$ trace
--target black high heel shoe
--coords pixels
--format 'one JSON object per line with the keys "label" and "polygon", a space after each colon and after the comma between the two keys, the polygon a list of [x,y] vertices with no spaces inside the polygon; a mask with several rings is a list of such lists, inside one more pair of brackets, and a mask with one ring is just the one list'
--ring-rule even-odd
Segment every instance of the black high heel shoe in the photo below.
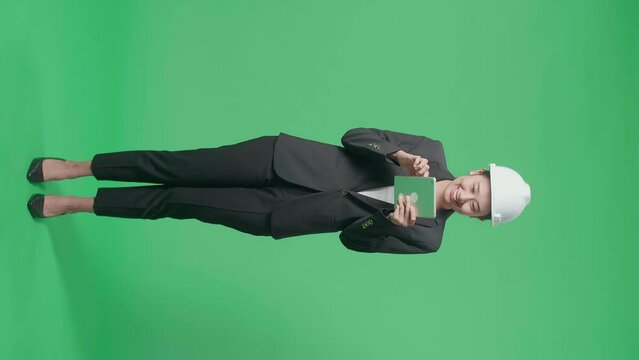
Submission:
{"label": "black high heel shoe", "polygon": [[61,158],[53,157],[38,157],[33,159],[28,169],[27,174],[27,179],[31,182],[39,183],[44,182],[42,168],[42,162],[46,159],[51,159],[66,160]]}
{"label": "black high heel shoe", "polygon": [[46,218],[43,214],[44,194],[37,193],[31,196],[28,201],[27,206],[30,213],[33,218]]}

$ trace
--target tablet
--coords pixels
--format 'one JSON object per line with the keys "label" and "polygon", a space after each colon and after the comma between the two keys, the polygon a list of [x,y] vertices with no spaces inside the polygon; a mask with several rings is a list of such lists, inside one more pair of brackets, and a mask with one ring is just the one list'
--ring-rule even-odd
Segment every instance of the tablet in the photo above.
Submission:
{"label": "tablet", "polygon": [[394,186],[395,206],[397,206],[398,198],[400,194],[404,196],[409,196],[417,211],[417,217],[434,219],[436,216],[436,203],[435,189],[436,179],[432,177],[406,176],[394,176]]}

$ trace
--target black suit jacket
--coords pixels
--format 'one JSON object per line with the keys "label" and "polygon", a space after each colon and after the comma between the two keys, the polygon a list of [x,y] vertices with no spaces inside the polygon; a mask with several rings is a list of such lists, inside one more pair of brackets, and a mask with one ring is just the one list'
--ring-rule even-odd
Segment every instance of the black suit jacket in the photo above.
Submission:
{"label": "black suit jacket", "polygon": [[349,249],[362,252],[377,252],[401,254],[429,253],[437,251],[441,244],[446,219],[453,213],[449,210],[439,211],[436,219],[418,219],[415,225],[407,227],[397,226],[385,218],[394,208],[387,203],[356,192],[372,188],[393,185],[395,175],[406,175],[399,165],[385,155],[400,150],[429,159],[430,176],[440,180],[451,180],[455,178],[447,169],[442,142],[425,137],[372,128],[355,128],[346,132],[341,139],[342,147],[280,133],[275,144],[273,164],[276,175],[288,181],[320,192],[284,201],[275,207],[271,215],[272,237],[276,239],[312,233],[335,231],[338,219],[349,219],[348,212],[356,208],[342,205],[345,198],[369,209],[368,213],[358,218],[343,229],[339,236],[343,245]]}

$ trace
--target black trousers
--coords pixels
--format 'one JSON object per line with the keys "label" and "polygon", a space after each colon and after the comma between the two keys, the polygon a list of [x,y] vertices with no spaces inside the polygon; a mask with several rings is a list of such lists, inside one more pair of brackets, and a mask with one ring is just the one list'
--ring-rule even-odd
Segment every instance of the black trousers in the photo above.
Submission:
{"label": "black trousers", "polygon": [[176,151],[154,150],[138,150],[95,154],[90,165],[94,176],[97,180],[107,180],[157,183],[162,185],[98,188],[94,202],[94,213],[99,216],[149,219],[153,220],[161,218],[188,219],[193,218],[206,223],[220,224],[249,234],[271,236],[270,217],[273,208],[280,201],[293,197],[307,195],[318,191],[287,182],[278,177],[273,168],[273,155],[276,136],[264,136],[235,144],[218,147]]}

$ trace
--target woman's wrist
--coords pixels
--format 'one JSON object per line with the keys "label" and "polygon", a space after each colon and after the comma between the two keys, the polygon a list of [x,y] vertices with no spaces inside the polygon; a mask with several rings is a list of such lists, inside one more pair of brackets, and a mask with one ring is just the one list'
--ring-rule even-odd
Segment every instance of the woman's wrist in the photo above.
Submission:
{"label": "woman's wrist", "polygon": [[398,150],[389,154],[386,156],[395,161],[398,161],[399,157],[404,156],[402,155],[407,154],[402,150]]}

